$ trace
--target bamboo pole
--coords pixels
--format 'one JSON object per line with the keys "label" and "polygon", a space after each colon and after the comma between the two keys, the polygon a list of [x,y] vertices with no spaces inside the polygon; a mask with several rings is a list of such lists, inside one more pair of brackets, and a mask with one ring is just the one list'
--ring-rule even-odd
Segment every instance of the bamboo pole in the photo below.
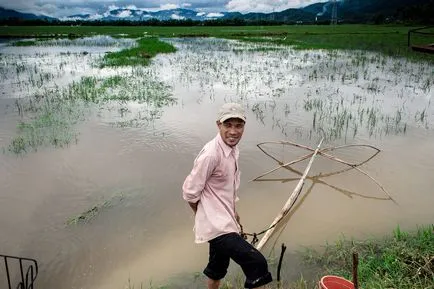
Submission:
{"label": "bamboo pole", "polygon": [[283,167],[286,167],[291,165],[302,161],[306,159],[307,159],[312,156],[312,153],[310,153],[290,162],[283,164],[281,164],[277,167],[255,178],[250,181],[256,181],[264,176],[269,174]]}
{"label": "bamboo pole", "polygon": [[308,165],[305,170],[302,177],[295,188],[287,201],[278,216],[274,220],[265,234],[258,244],[256,248],[260,251],[272,235],[275,229],[276,224],[286,215],[301,192],[304,182],[310,169],[323,141],[322,138],[311,158]]}

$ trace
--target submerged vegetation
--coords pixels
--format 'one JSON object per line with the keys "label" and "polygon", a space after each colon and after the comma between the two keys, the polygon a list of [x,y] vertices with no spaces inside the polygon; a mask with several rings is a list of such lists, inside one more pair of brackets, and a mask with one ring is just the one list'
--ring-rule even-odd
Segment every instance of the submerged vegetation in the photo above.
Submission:
{"label": "submerged vegetation", "polygon": [[[11,140],[7,150],[15,154],[20,154],[37,150],[42,146],[63,147],[78,141],[78,133],[75,128],[76,123],[84,120],[92,111],[92,107],[98,106],[102,109],[117,110],[122,117],[113,125],[126,126],[145,126],[161,115],[161,107],[172,104],[176,101],[171,95],[169,86],[158,80],[154,70],[145,67],[151,59],[146,58],[146,62],[138,62],[127,72],[120,73],[112,71],[106,76],[83,76],[65,86],[58,86],[54,81],[59,78],[63,77],[68,69],[75,69],[70,72],[74,77],[77,64],[70,63],[72,58],[79,63],[83,63],[88,57],[94,67],[103,62],[104,66],[117,65],[125,65],[134,62],[132,58],[126,59],[124,54],[110,54],[110,63],[104,58],[96,58],[88,53],[68,53],[60,55],[60,62],[57,68],[57,72],[44,62],[59,63],[50,59],[48,54],[40,54],[37,60],[45,65],[29,62],[23,62],[17,59],[15,64],[12,60],[3,69],[3,78],[16,77],[18,89],[22,91],[29,91],[28,96],[19,98],[15,101],[15,108],[21,118],[17,127],[18,135]],[[149,57],[154,57],[159,51],[164,52],[174,51],[173,46],[155,39],[140,39],[138,48],[133,48],[135,52],[149,53]],[[63,44],[81,45],[85,43],[104,47],[108,43],[117,44],[110,39],[98,37],[92,41],[91,39],[78,40],[69,40]],[[129,108],[133,102],[137,104],[134,111]],[[49,41],[44,41],[49,46],[54,45]],[[129,46],[128,42],[123,41],[125,45]]]}
{"label": "submerged vegetation", "polygon": [[35,151],[40,147],[52,146],[57,147],[63,147],[68,145],[77,141],[78,134],[72,126],[84,117],[81,105],[77,101],[65,100],[59,101],[56,95],[47,95],[39,101],[32,101],[30,100],[26,103],[19,101],[15,102],[20,113],[33,115],[20,121],[18,125],[18,135],[13,138],[8,148],[9,151],[15,154],[21,154],[32,150]]}
{"label": "submerged vegetation", "polygon": [[[53,61],[47,53],[37,51],[35,60],[22,62],[23,56],[4,56],[5,65],[0,74],[4,80],[12,78],[18,90],[31,93],[17,100],[16,107],[21,117],[17,137],[12,140],[8,150],[17,154],[34,150],[42,146],[62,147],[78,141],[78,134],[74,129],[74,124],[86,118],[92,106],[98,105],[110,111],[111,118],[108,122],[117,127],[137,127],[146,125],[161,116],[161,108],[177,102],[172,96],[168,85],[159,79],[158,71],[166,67],[171,67],[173,80],[187,87],[197,84],[200,88],[200,98],[207,97],[215,99],[214,85],[220,83],[236,92],[239,97],[244,100],[259,122],[271,124],[272,129],[280,130],[284,136],[293,135],[305,138],[321,136],[327,140],[350,139],[362,134],[372,137],[394,134],[406,134],[410,127],[430,128],[431,100],[427,95],[432,91],[434,72],[430,63],[414,63],[405,59],[394,59],[381,54],[362,51],[351,52],[325,51],[300,51],[269,43],[251,43],[219,39],[168,39],[166,43],[153,37],[143,37],[135,43],[130,40],[99,36],[92,38],[40,41],[37,46],[80,46],[76,52],[60,52],[59,60]],[[156,54],[174,52],[177,48],[178,53],[158,59],[159,65],[145,68]],[[310,127],[294,127],[290,120],[300,116],[308,120]],[[74,80],[61,87],[55,81],[64,77],[69,68],[75,71],[70,73]],[[113,47],[108,53],[93,54],[88,46]],[[76,73],[83,75],[77,79]]]}
{"label": "submerged vegetation", "polygon": [[[406,48],[405,40],[407,27],[370,26],[294,27],[194,27],[186,35],[185,28],[169,27],[65,27],[25,27],[26,31],[19,31],[22,27],[10,27],[15,31],[27,35],[40,36],[44,33],[63,33],[69,29],[77,36],[91,35],[95,33],[118,34],[122,33],[141,38],[137,42],[126,39],[114,39],[110,37],[38,40],[19,42],[15,45],[45,47],[93,45],[105,48],[98,51],[65,51],[53,53],[43,49],[32,54],[1,54],[0,80],[11,90],[5,93],[16,99],[13,109],[19,116],[16,135],[5,150],[19,154],[38,150],[42,147],[63,147],[78,142],[79,134],[77,124],[95,114],[103,121],[117,127],[146,127],[160,117],[165,107],[177,103],[169,83],[182,88],[181,92],[189,95],[181,104],[192,102],[201,103],[206,99],[213,103],[222,91],[231,91],[230,95],[223,95],[219,101],[242,101],[260,124],[267,125],[286,137],[305,138],[324,137],[329,141],[343,141],[360,136],[365,138],[406,133],[411,130],[432,128],[433,114],[432,99],[434,73],[431,56],[417,56]],[[360,257],[360,282],[363,288],[434,288],[434,248],[433,225],[407,234],[396,228],[393,236],[382,240],[359,241],[341,240],[321,251],[309,250],[305,255],[308,263],[318,267],[317,280],[301,279],[294,283],[273,284],[274,288],[313,288],[321,274],[340,275],[350,279],[351,253],[356,250]],[[113,204],[117,197],[93,206],[67,221],[68,225],[88,223]],[[222,288],[243,288],[239,277],[237,282],[225,281]],[[189,36],[214,36],[232,38],[237,40],[189,38]],[[148,66],[155,54],[177,52],[155,60],[156,66]],[[183,37],[162,42],[153,36]],[[175,286],[163,286],[158,288],[180,288]],[[350,52],[335,49],[356,49]],[[195,274],[194,283],[200,278]]]}
{"label": "submerged vegetation", "polygon": [[[230,88],[244,101],[260,123],[267,124],[287,137],[294,135],[305,138],[323,137],[328,141],[343,139],[348,141],[358,136],[377,137],[388,135],[406,134],[410,127],[430,128],[430,118],[427,112],[432,110],[431,101],[429,96],[432,90],[434,72],[428,63],[415,64],[405,59],[396,60],[380,54],[359,51],[350,53],[334,51],[298,51],[279,46],[261,43],[243,43],[238,41],[212,40],[184,40],[173,41],[183,49],[169,62],[182,73],[181,81],[187,85],[198,83],[205,89],[200,92],[202,97],[214,97],[214,85],[221,83]],[[301,117],[307,121],[299,127],[295,127],[293,120]],[[215,52],[204,57],[208,50]]]}
{"label": "submerged vegetation", "polygon": [[138,69],[130,76],[114,76],[106,78],[90,77],[82,77],[80,81],[74,82],[65,88],[52,91],[47,91],[37,100],[33,97],[16,101],[17,110],[27,117],[18,124],[18,134],[12,141],[8,149],[15,154],[19,154],[31,151],[35,151],[44,146],[63,147],[77,141],[78,134],[73,127],[76,123],[85,119],[90,112],[90,104],[103,106],[110,102],[116,102],[117,110],[124,113],[128,110],[128,102],[134,102],[143,106],[139,112],[140,117],[134,116],[131,122],[137,126],[145,125],[159,117],[161,107],[172,104],[176,101],[171,95],[167,86],[156,80],[154,75],[149,71]]}

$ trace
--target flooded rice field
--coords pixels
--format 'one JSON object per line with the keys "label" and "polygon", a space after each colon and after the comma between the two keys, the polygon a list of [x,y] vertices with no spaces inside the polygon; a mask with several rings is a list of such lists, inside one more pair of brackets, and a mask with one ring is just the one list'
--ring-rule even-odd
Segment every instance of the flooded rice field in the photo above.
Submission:
{"label": "flooded rice field", "polygon": [[[134,41],[98,37],[89,39],[53,41],[26,47],[17,47],[2,43],[0,57],[0,253],[37,259],[39,263],[38,288],[94,288],[115,289],[171,283],[170,288],[186,288],[196,281],[207,260],[207,246],[193,244],[193,219],[189,208],[181,198],[181,185],[202,145],[217,134],[215,122],[217,109],[225,102],[235,101],[243,104],[248,113],[246,130],[240,144],[241,188],[238,208],[243,225],[250,232],[257,232],[267,227],[278,213],[294,188],[308,161],[297,163],[290,170],[282,168],[257,180],[252,180],[279,165],[256,146],[263,142],[293,141],[314,148],[323,137],[323,147],[364,144],[377,147],[382,151],[360,167],[379,183],[356,170],[341,171],[348,167],[320,156],[315,160],[301,197],[277,243],[286,243],[291,256],[283,269],[285,279],[298,278],[302,269],[291,254],[305,246],[319,247],[344,236],[364,239],[389,234],[397,225],[408,230],[431,223],[434,218],[434,180],[434,66],[360,51],[298,51],[290,48],[215,39],[166,39],[178,48],[176,53],[157,56],[149,67],[101,68],[101,60],[105,53],[133,46]],[[263,148],[282,162],[288,162],[310,152],[292,146],[268,143]],[[331,151],[333,155],[352,163],[362,162],[375,153],[366,147],[351,146]],[[263,252],[273,257],[273,239]],[[390,200],[384,190],[396,201]]]}

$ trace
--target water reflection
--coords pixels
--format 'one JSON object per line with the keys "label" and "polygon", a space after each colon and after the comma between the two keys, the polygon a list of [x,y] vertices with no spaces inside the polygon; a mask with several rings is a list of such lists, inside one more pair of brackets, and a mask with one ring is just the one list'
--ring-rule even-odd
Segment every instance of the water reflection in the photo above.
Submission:
{"label": "water reflection", "polygon": [[[53,100],[80,98],[82,116],[70,127],[76,134],[77,141],[61,148],[38,147],[38,151],[19,156],[0,153],[0,227],[2,231],[1,251],[37,258],[41,264],[40,287],[123,289],[130,279],[133,285],[170,282],[169,278],[184,275],[191,277],[192,272],[200,272],[207,258],[207,248],[193,245],[191,212],[180,196],[180,187],[197,153],[206,141],[216,135],[215,112],[224,101],[240,101],[248,108],[248,119],[244,137],[240,145],[242,178],[239,210],[247,230],[256,231],[266,227],[286,201],[305,164],[300,162],[269,176],[277,181],[248,182],[256,176],[276,166],[276,161],[266,156],[256,147],[257,143],[290,139],[312,148],[320,137],[326,136],[325,148],[339,146],[347,142],[355,145],[368,144],[381,148],[382,152],[363,165],[364,170],[381,182],[401,206],[385,201],[374,183],[353,169],[321,158],[316,159],[304,191],[279,240],[293,250],[303,246],[317,246],[334,239],[340,234],[363,238],[369,235],[381,235],[393,229],[398,222],[403,230],[432,220],[432,177],[434,170],[432,118],[433,70],[428,64],[418,64],[364,52],[295,51],[290,48],[215,39],[170,39],[179,52],[157,56],[149,68],[100,69],[97,64],[102,52],[118,47],[87,48],[73,52],[74,46],[23,48],[23,54],[2,50],[0,114],[0,145],[6,148],[18,134],[16,125],[41,111],[52,112]],[[66,222],[119,195],[123,198],[113,206],[105,206],[88,222],[66,227]],[[360,163],[374,153],[353,148],[333,152],[335,156],[354,164]],[[284,163],[301,156],[296,148],[272,150],[274,157]],[[299,263],[287,267],[290,276],[299,277]],[[68,107],[61,107],[50,115],[59,120]],[[149,102],[150,94],[162,97]],[[173,286],[183,287],[183,280]]]}
{"label": "water reflection", "polygon": [[[187,86],[198,85],[202,90],[196,102],[202,102],[204,98],[215,99],[215,90],[223,86],[235,92],[239,100],[252,110],[259,121],[281,131],[283,136],[297,134],[306,139],[316,138],[322,135],[328,140],[344,140],[349,141],[359,136],[378,137],[393,134],[405,134],[409,127],[430,127],[429,118],[434,112],[431,105],[434,83],[434,73],[429,64],[420,63],[416,64],[403,59],[393,59],[377,54],[359,51],[349,53],[333,51],[319,51],[301,52],[277,46],[265,46],[261,44],[246,44],[233,41],[203,39],[171,41],[180,48],[180,53],[163,60],[161,63],[170,67],[170,73],[178,75],[177,81]],[[312,125],[306,126],[306,121]],[[294,124],[299,126],[294,130]]]}

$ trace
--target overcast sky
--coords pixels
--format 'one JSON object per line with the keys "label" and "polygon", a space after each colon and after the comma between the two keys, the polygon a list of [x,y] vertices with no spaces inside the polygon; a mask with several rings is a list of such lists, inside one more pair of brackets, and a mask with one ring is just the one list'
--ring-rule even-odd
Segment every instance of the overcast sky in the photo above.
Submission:
{"label": "overcast sky", "polygon": [[0,0],[0,7],[16,10],[22,12],[30,13],[55,17],[63,17],[76,14],[102,14],[111,9],[128,7],[154,11],[173,8],[184,8],[198,11],[211,12],[236,11],[243,13],[252,12],[262,12],[267,13],[275,11],[281,11],[290,8],[296,8],[303,7],[318,2],[325,2],[328,0],[184,0],[186,1],[178,0]]}

